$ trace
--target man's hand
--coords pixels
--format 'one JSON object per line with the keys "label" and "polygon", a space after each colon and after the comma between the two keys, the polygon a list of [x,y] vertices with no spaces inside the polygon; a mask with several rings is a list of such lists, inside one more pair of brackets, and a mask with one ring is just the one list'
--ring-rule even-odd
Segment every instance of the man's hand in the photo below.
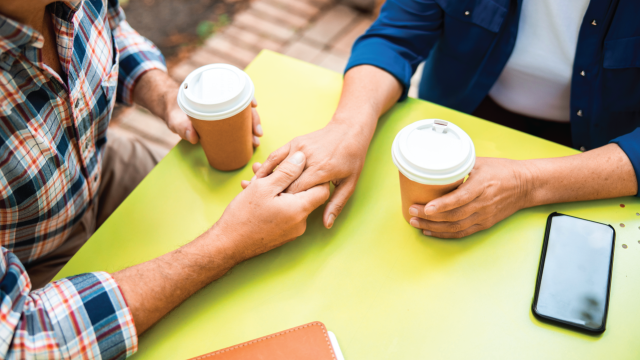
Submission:
{"label": "man's hand", "polygon": [[[195,144],[199,141],[199,137],[187,115],[180,109],[177,103],[177,97],[179,89],[179,85],[164,72],[159,70],[151,70],[143,75],[138,81],[134,89],[134,101],[149,110],[155,115],[163,119],[171,131],[177,134],[183,139]],[[253,143],[254,147],[259,146],[260,142],[258,138],[263,135],[260,119],[256,109],[257,103],[255,99],[251,103],[252,108],[253,124]]]}
{"label": "man's hand", "polygon": [[113,275],[121,289],[132,313],[138,336],[172,309],[200,289],[223,275],[234,266],[240,262],[270,250],[294,239],[305,232],[307,216],[329,198],[329,184],[322,184],[296,194],[281,193],[295,180],[301,175],[305,165],[305,155],[298,151],[282,163],[273,174],[266,178],[256,180],[232,201],[216,224],[206,232],[193,241],[171,252],[149,261],[120,271]]}
{"label": "man's hand", "polygon": [[[336,186],[335,191],[325,209],[323,217],[324,226],[331,228],[335,220],[342,210],[353,193],[364,163],[367,150],[370,140],[370,136],[364,136],[352,127],[338,122],[331,122],[325,128],[294,139],[279,149],[270,154],[264,164],[254,164],[255,178],[260,179],[269,175],[286,158],[297,152],[304,152],[308,156],[305,172],[286,189],[286,193],[295,194],[320,184],[331,182]],[[243,188],[248,185],[245,181]]]}
{"label": "man's hand", "polygon": [[425,205],[414,205],[410,207],[409,212],[413,217],[410,221],[411,225],[422,230],[425,235],[443,238],[460,238],[488,228],[519,210],[528,206],[527,196],[529,192],[531,172],[522,166],[523,161],[495,158],[477,158],[476,165],[465,182],[452,192],[432,201]]}
{"label": "man's hand", "polygon": [[306,220],[310,213],[325,202],[330,195],[329,186],[327,182],[293,194],[283,192],[294,182],[299,178],[305,167],[305,154],[299,151],[294,153],[281,163],[270,176],[252,181],[229,205],[220,219],[214,226],[213,230],[218,233],[224,234],[224,238],[230,239],[227,248],[233,248],[233,252],[239,261],[250,258],[282,245],[303,234],[306,228]]}

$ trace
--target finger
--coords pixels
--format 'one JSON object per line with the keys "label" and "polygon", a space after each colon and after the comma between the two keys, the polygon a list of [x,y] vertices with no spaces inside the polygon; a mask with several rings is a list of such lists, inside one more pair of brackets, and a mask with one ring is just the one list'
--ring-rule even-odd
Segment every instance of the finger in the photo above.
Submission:
{"label": "finger", "polygon": [[427,216],[461,207],[469,203],[476,198],[481,195],[483,191],[483,187],[474,185],[469,183],[471,179],[452,192],[431,201],[425,205],[424,212]]}
{"label": "finger", "polygon": [[300,177],[293,182],[289,188],[285,192],[294,194],[303,191],[320,184],[331,181],[331,176],[332,174],[316,167],[308,167],[303,173]]}
{"label": "finger", "polygon": [[258,106],[257,99],[256,101],[255,96],[252,100],[251,104],[253,108],[254,108]]}
{"label": "finger", "polygon": [[294,195],[297,200],[299,199],[301,204],[303,204],[303,209],[301,210],[307,214],[310,213],[321,205],[326,202],[330,195],[330,191],[329,182],[312,187],[305,191],[298,193]]}
{"label": "finger", "polygon": [[428,230],[434,232],[447,232],[454,233],[463,231],[467,229],[476,224],[479,220],[479,215],[473,214],[467,218],[457,221],[448,222],[444,221],[434,221],[422,219],[423,218],[414,217],[410,219],[410,223],[413,227],[424,230]]}
{"label": "finger", "polygon": [[254,135],[253,138],[253,147],[255,148],[259,146],[260,145],[260,141],[258,137]]}
{"label": "finger", "polygon": [[454,209],[429,215],[425,214],[425,205],[416,204],[412,205],[409,210],[409,214],[420,218],[429,220],[434,221],[445,221],[449,222],[458,221],[465,219],[474,214],[478,210],[478,205],[472,200],[470,203]]}
{"label": "finger", "polygon": [[484,230],[483,226],[476,224],[460,232],[434,232],[427,230],[423,230],[423,235],[429,236],[446,239],[457,239],[465,237],[473,234],[479,231]]}
{"label": "finger", "polygon": [[253,131],[254,136],[260,137],[263,136],[263,130],[261,124],[260,117],[256,109],[254,107],[252,110]]}
{"label": "finger", "polygon": [[243,189],[247,189],[246,188],[250,183],[257,179],[255,175],[250,179],[252,180],[241,180],[241,185]]}
{"label": "finger", "polygon": [[167,124],[170,130],[179,135],[183,139],[193,144],[195,144],[199,141],[199,137],[197,132],[190,121],[187,116],[182,113],[177,115],[169,120]]}
{"label": "finger", "polygon": [[355,189],[355,181],[345,181],[336,187],[332,196],[324,210],[323,222],[326,228],[329,229],[332,227],[335,221],[342,211],[347,202],[353,193]]}
{"label": "finger", "polygon": [[271,185],[275,195],[284,191],[293,181],[299,177],[303,170],[306,162],[306,158],[303,152],[298,151],[281,163],[275,170],[271,176],[267,177],[264,181]]}
{"label": "finger", "polygon": [[259,170],[262,165],[261,163],[257,162],[252,165],[252,172],[253,170],[254,174],[256,174],[258,170]]}
{"label": "finger", "polygon": [[291,144],[287,142],[287,144],[278,149],[270,154],[256,174],[257,178],[261,178],[265,177],[273,172],[276,167],[288,156],[290,152]]}

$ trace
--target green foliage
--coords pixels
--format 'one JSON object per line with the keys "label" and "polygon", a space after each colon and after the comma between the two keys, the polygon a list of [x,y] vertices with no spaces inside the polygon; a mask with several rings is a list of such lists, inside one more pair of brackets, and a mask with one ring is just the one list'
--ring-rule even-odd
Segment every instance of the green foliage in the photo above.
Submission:
{"label": "green foliage", "polygon": [[196,28],[196,32],[199,38],[203,40],[210,36],[229,24],[230,22],[229,18],[225,13],[217,17],[216,21],[212,21],[208,20],[202,21],[198,24]]}

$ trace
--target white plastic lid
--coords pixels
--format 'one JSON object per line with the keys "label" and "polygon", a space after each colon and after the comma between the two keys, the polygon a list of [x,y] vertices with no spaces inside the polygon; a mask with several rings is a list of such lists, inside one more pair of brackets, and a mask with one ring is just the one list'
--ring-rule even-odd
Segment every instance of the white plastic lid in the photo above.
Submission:
{"label": "white plastic lid", "polygon": [[397,135],[392,146],[392,157],[394,163],[401,173],[411,180],[422,184],[433,185],[445,185],[453,183],[467,176],[475,165],[475,149],[472,140],[461,128],[450,122],[437,119],[427,119],[415,122],[402,129]]}
{"label": "white plastic lid", "polygon": [[190,73],[180,87],[178,95],[178,105],[189,116],[202,120],[218,120],[227,118],[237,114],[247,107],[254,97],[254,85],[246,73],[234,66],[226,64],[211,64],[199,68]]}

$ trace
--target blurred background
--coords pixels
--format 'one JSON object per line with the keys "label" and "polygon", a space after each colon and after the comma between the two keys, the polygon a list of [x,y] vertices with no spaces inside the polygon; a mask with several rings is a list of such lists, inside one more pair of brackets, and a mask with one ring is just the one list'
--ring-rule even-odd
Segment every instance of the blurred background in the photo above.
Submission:
{"label": "blurred background", "polygon": [[[166,58],[170,75],[179,83],[195,68],[211,63],[228,63],[244,69],[262,49],[268,49],[318,65],[337,72],[342,72],[348,60],[352,44],[373,22],[384,0],[119,0],[131,26],[158,46]],[[136,136],[152,144],[170,150],[181,138],[169,131],[163,121],[155,117],[142,108],[118,106],[110,126],[112,130],[120,132],[127,136]]]}

